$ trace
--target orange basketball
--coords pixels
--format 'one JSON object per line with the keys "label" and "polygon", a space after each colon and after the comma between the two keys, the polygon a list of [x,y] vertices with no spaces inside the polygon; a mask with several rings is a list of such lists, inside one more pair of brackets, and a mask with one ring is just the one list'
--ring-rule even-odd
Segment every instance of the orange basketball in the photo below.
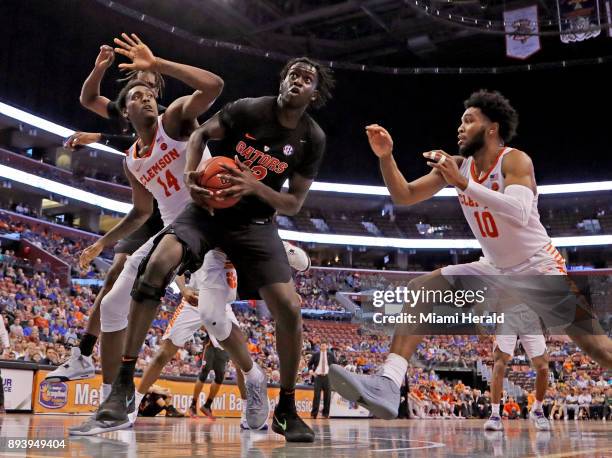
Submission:
{"label": "orange basketball", "polygon": [[[207,160],[202,164],[198,181],[198,185],[213,192],[233,186],[229,181],[220,177],[229,173],[221,165],[225,165],[231,168],[238,169],[234,161],[228,157],[218,156]],[[241,199],[235,198],[226,198],[221,201],[210,199],[209,202],[210,207],[219,209],[231,207]]]}

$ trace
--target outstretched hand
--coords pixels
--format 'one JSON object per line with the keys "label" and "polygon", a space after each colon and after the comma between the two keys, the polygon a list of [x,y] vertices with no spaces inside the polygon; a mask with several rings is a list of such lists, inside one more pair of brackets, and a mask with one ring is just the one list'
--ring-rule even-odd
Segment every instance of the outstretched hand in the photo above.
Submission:
{"label": "outstretched hand", "polygon": [[91,262],[97,257],[98,257],[103,250],[105,246],[97,241],[91,245],[83,250],[79,258],[79,263],[80,267],[84,269],[88,267]]}
{"label": "outstretched hand", "polygon": [[148,46],[142,42],[138,36],[132,33],[130,37],[126,33],[122,33],[123,40],[116,38],[114,39],[114,43],[119,46],[114,49],[115,52],[129,58],[133,62],[119,64],[119,69],[123,71],[133,70],[138,71],[154,71],[156,64],[156,58]]}
{"label": "outstretched hand", "polygon": [[78,131],[73,134],[64,142],[64,146],[66,149],[73,150],[79,146],[87,145],[93,143],[100,141],[101,137],[101,133],[81,132]]}
{"label": "outstretched hand", "polygon": [[112,47],[107,45],[100,46],[100,51],[96,59],[95,64],[96,67],[102,68],[106,69],[110,67],[114,61],[115,55],[114,51]]}

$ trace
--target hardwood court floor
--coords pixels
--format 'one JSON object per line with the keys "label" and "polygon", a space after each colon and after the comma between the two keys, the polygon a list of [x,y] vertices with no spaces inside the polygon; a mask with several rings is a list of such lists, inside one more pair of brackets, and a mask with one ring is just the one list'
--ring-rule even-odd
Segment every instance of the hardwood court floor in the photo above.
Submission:
{"label": "hardwood court floor", "polygon": [[175,458],[196,456],[217,457],[289,458],[372,457],[584,457],[592,458],[612,457],[612,422],[591,421],[587,422],[555,421],[551,432],[539,432],[526,420],[505,421],[505,432],[484,432],[482,420],[400,420],[388,421],[358,419],[307,420],[318,435],[313,444],[286,444],[283,438],[270,431],[266,433],[241,431],[237,419],[218,419],[214,422],[204,419],[139,418],[136,426],[132,429],[83,438],[70,438],[66,436],[66,427],[84,421],[86,417],[8,414],[0,417],[0,438],[65,439],[66,448],[53,450],[28,449],[27,453],[23,450],[11,450],[1,441],[0,457],[24,456],[31,457],[65,456],[70,457],[134,458],[153,457]]}

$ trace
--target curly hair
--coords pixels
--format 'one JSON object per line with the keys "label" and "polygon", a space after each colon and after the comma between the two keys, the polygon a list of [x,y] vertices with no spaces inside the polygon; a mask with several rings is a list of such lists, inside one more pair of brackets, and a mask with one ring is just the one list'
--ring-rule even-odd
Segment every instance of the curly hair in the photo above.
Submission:
{"label": "curly hair", "polygon": [[[158,99],[162,97],[163,93],[163,89],[165,88],[165,81],[161,73],[157,71],[153,72],[146,72],[153,74],[155,78],[155,82],[152,89],[157,89],[158,95]],[[138,76],[139,70],[130,70],[126,75],[126,77],[118,79],[117,80],[118,83],[130,82],[131,81],[138,80]]]}
{"label": "curly hair", "polygon": [[318,62],[307,57],[299,57],[288,61],[280,73],[281,81],[284,80],[292,66],[298,63],[304,63],[313,67],[314,67],[317,73],[317,90],[319,94],[316,100],[312,102],[312,106],[317,109],[323,107],[332,97],[332,91],[335,86],[335,80],[333,73],[329,67],[324,66]]}
{"label": "curly hair", "polygon": [[126,100],[128,94],[131,89],[137,86],[151,87],[149,84],[143,81],[135,79],[132,79],[123,87],[116,98],[115,102],[120,111],[126,108],[127,103]]}
{"label": "curly hair", "polygon": [[499,125],[500,138],[506,143],[512,140],[516,134],[519,120],[517,111],[512,106],[507,98],[497,91],[490,91],[483,89],[476,92],[472,93],[468,99],[463,102],[466,109],[471,107],[480,109],[483,114],[493,122],[497,122]]}

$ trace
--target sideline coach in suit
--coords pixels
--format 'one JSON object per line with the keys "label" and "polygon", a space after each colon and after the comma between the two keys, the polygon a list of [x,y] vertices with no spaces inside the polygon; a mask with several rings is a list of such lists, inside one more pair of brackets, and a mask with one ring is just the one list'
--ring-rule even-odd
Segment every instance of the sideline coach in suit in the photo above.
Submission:
{"label": "sideline coach in suit", "polygon": [[331,390],[328,373],[330,364],[337,364],[336,359],[332,351],[328,347],[327,343],[320,343],[320,350],[312,355],[309,361],[308,366],[310,372],[314,377],[314,393],[313,404],[311,414],[311,418],[316,419],[318,415],[321,393],[322,389],[324,393],[323,408],[323,417],[328,419],[329,415],[331,398]]}

